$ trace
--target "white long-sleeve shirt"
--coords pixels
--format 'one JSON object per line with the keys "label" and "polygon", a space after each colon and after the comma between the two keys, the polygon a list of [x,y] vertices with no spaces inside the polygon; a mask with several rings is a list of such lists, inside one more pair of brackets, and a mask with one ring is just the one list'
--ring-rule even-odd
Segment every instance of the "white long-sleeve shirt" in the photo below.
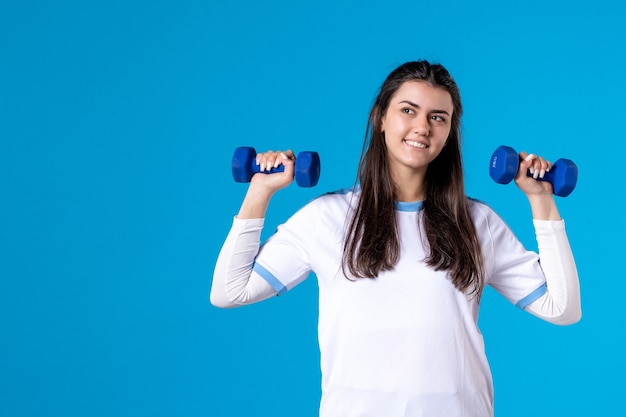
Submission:
{"label": "white long-sleeve shirt", "polygon": [[[346,222],[358,195],[347,192],[324,195],[302,208],[261,246],[259,242],[264,219],[241,220],[236,218],[216,263],[210,301],[218,307],[232,307],[256,302],[288,291],[314,271],[319,283],[319,339],[321,355],[322,383],[321,417],[402,416],[491,416],[493,412],[493,388],[482,337],[477,325],[479,303],[476,297],[462,293],[454,287],[445,271],[435,271],[425,264],[427,242],[420,232],[420,203],[396,203],[402,253],[399,262],[392,271],[382,273],[375,279],[347,279],[341,268],[342,247]],[[577,271],[562,221],[534,221],[540,254],[525,249],[502,220],[487,205],[472,201],[470,206],[484,257],[485,281],[515,305],[554,324],[574,324],[580,317],[580,301]]]}

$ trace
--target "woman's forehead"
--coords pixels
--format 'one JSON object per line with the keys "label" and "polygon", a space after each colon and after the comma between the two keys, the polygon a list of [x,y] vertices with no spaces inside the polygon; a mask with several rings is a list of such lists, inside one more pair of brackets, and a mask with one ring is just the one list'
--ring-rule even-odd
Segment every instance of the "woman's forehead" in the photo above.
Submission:
{"label": "woman's forehead", "polygon": [[405,81],[392,96],[391,103],[399,103],[403,101],[408,101],[421,107],[433,107],[445,109],[451,112],[454,107],[450,93],[442,87],[435,86],[425,81]]}

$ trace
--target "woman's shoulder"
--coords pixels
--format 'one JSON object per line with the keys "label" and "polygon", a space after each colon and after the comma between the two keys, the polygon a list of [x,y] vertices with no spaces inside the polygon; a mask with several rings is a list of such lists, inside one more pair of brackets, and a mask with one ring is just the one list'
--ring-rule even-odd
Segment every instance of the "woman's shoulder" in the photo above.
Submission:
{"label": "woman's shoulder", "polygon": [[327,207],[340,207],[345,208],[353,205],[353,202],[357,200],[360,195],[360,190],[356,188],[345,188],[327,192],[316,197],[307,204],[312,205],[318,208]]}
{"label": "woman's shoulder", "polygon": [[485,202],[481,200],[471,197],[467,197],[468,207],[473,218],[475,222],[481,220],[489,222],[492,221],[497,221],[501,220],[500,216],[496,213],[494,209]]}
{"label": "woman's shoulder", "polygon": [[505,220],[491,207],[483,201],[471,198],[468,197],[468,205],[474,224],[478,230],[487,230],[493,234],[510,230],[510,228]]}
{"label": "woman's shoulder", "polygon": [[315,197],[310,200],[299,209],[294,215],[296,217],[309,216],[313,216],[317,218],[322,218],[335,215],[345,215],[355,203],[360,193],[354,189],[340,189],[338,190],[326,192]]}

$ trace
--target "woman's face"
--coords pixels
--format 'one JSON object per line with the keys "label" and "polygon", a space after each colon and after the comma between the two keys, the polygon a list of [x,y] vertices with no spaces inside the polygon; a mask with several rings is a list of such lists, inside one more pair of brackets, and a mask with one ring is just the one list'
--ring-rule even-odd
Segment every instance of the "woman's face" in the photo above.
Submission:
{"label": "woman's face", "polygon": [[451,120],[454,106],[450,95],[446,90],[433,86],[425,81],[406,81],[396,92],[392,97],[387,110],[382,119],[382,130],[385,135],[385,141],[388,153],[388,160],[391,171],[395,177],[420,172],[425,173],[428,164],[437,157],[445,145],[451,129]]}

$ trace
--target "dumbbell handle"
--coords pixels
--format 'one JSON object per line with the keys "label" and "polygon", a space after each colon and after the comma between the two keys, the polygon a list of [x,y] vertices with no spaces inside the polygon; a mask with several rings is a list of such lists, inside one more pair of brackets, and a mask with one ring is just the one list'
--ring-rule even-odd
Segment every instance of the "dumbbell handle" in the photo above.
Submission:
{"label": "dumbbell handle", "polygon": [[260,167],[261,166],[256,163],[256,159],[252,159],[250,169],[251,167],[251,172],[255,173],[259,173],[270,174],[284,172],[284,165],[282,164],[276,167],[272,167],[269,169],[266,168],[265,170],[261,171]]}
{"label": "dumbbell handle", "polygon": [[527,177],[528,177],[532,178],[538,181],[544,181],[548,182],[553,183],[555,179],[554,172],[552,171],[545,171],[543,177],[537,176],[536,178],[534,175],[529,169],[526,173]]}

